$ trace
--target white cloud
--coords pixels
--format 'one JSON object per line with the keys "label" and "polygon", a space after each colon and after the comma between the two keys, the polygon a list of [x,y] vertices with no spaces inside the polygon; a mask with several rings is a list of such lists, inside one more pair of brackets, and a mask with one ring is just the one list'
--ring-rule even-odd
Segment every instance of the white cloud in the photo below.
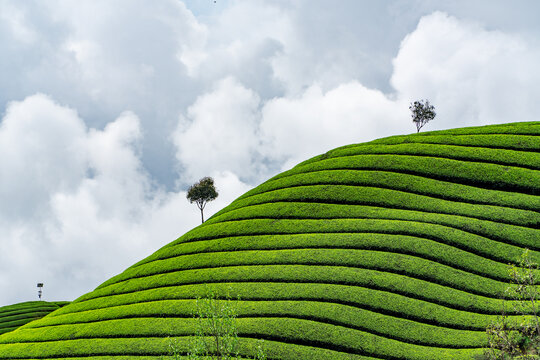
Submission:
{"label": "white cloud", "polygon": [[[181,79],[182,63],[178,61],[177,55],[184,47],[196,44],[205,36],[205,27],[199,24],[182,2],[170,0],[154,4],[135,3],[124,0],[114,4],[107,1],[78,2],[62,1],[50,5],[48,15],[56,21],[66,24],[70,29],[69,33],[58,45],[58,50],[72,68],[68,76],[75,75],[77,83],[84,88],[85,92],[92,94],[95,100],[116,107],[129,103],[134,103],[144,97],[152,96],[148,88],[165,73],[177,79]],[[66,66],[58,62],[46,64],[54,66]],[[90,12],[101,16],[87,16]]]}
{"label": "white cloud", "polygon": [[[368,63],[380,72],[380,54],[374,55],[365,53],[366,43],[383,44],[389,36],[382,36],[377,32],[369,37],[353,36],[355,32],[366,31],[358,24],[373,24],[372,14],[365,13],[362,5],[353,5],[357,10],[347,10],[348,5],[340,5],[329,8],[327,3],[301,0],[293,2],[251,0],[231,2],[218,16],[211,17],[206,23],[207,34],[202,41],[192,43],[184,49],[188,62],[196,64],[190,67],[190,74],[210,83],[224,77],[233,76],[247,87],[254,90],[263,98],[287,95],[299,95],[315,81],[326,91],[359,76],[372,77],[363,67]],[[373,13],[384,13],[384,5],[374,4],[369,7],[378,8]],[[388,58],[385,65],[390,65],[391,54]],[[344,33],[343,29],[347,29],[351,33]],[[336,23],[344,19],[345,23]]]}
{"label": "white cloud", "polygon": [[76,109],[89,126],[101,129],[107,121],[127,109],[137,113],[145,132],[141,145],[144,149],[143,164],[151,174],[171,189],[174,185],[174,158],[171,154],[172,146],[164,139],[172,132],[179,112],[196,98],[204,83],[187,76],[197,62],[197,52],[207,35],[206,26],[195,17],[182,1],[164,0],[157,3],[121,0],[113,2],[100,0],[92,1],[76,1],[53,0],[45,2],[22,2],[5,0],[0,6],[0,19],[9,19],[0,23],[0,63],[3,84],[10,84],[0,89],[0,103],[3,108],[7,102],[40,92],[50,94],[59,102]]}
{"label": "white cloud", "polygon": [[[0,222],[0,282],[4,289],[16,289],[0,292],[0,304],[34,298],[36,281],[44,281],[47,299],[72,299],[92,289],[100,283],[193,227],[199,220],[197,209],[188,203],[184,191],[166,192],[153,184],[149,175],[142,166],[138,149],[142,136],[139,119],[132,113],[126,111],[102,130],[88,129],[75,111],[57,104],[47,96],[39,94],[9,105],[0,126],[0,151],[5,155],[1,163]],[[227,190],[236,194],[245,188],[229,173],[220,177]],[[208,216],[216,210],[208,209]]]}
{"label": "white cloud", "polygon": [[252,179],[257,173],[257,168],[261,166],[258,154],[259,138],[257,133],[259,118],[258,109],[260,100],[256,93],[246,88],[232,78],[227,78],[218,82],[212,91],[199,97],[188,109],[186,117],[181,117],[176,131],[173,136],[173,140],[177,147],[177,158],[183,166],[185,176],[192,181],[215,171],[230,171],[245,179]]}
{"label": "white cloud", "polygon": [[31,28],[28,23],[27,19],[25,19],[25,13],[18,8],[7,2],[2,2],[2,8],[0,12],[0,18],[2,22],[6,24],[14,38],[26,45],[32,44],[38,39],[38,35],[36,34],[35,30]]}
{"label": "white cloud", "polygon": [[176,155],[184,170],[183,175],[188,177],[191,181],[216,171],[230,171],[249,183],[254,184],[269,177],[278,171],[290,167],[307,158],[341,145],[371,140],[381,134],[390,135],[406,132],[411,127],[408,122],[407,103],[390,99],[380,91],[367,88],[357,82],[347,83],[325,92],[317,85],[310,86],[300,97],[291,98],[285,97],[275,98],[263,104],[255,93],[230,77],[217,83],[213,91],[199,97],[189,109],[186,116],[181,117],[173,139],[177,149]]}
{"label": "white cloud", "polygon": [[438,128],[443,128],[537,119],[540,115],[537,103],[537,95],[540,90],[540,75],[536,66],[540,61],[540,51],[517,34],[509,34],[494,30],[488,30],[476,23],[460,20],[441,12],[436,12],[421,19],[416,29],[403,40],[398,54],[394,60],[394,70],[392,82],[400,97],[411,100],[422,98],[429,98],[436,108],[439,115],[432,124]]}
{"label": "white cloud", "polygon": [[[45,281],[48,299],[73,299],[199,223],[198,209],[186,200],[184,191],[177,190],[207,175],[213,176],[221,196],[205,209],[206,218],[254,185],[285,168],[337,146],[415,131],[407,107],[410,101],[427,97],[436,107],[438,116],[425,130],[540,118],[536,98],[540,90],[539,45],[520,33],[511,33],[437,12],[420,18],[420,12],[436,5],[409,7],[399,3],[366,5],[352,0],[330,8],[325,2],[246,1],[185,3],[174,0],[155,2],[59,1],[46,2],[2,2],[0,9],[0,66],[6,75],[0,93],[0,103],[24,99],[7,105],[0,127],[0,288],[9,290],[0,292],[0,303],[33,299],[37,280]],[[203,16],[189,11],[194,8],[204,12]],[[387,81],[391,73],[393,90]]]}
{"label": "white cloud", "polygon": [[55,104],[43,95],[36,95],[19,102],[14,102],[9,105],[0,127],[0,151],[3,155],[0,164],[0,214],[5,218],[23,218],[27,216],[37,216],[41,213],[51,191],[68,191],[73,189],[85,174],[85,163],[81,140],[85,132],[85,125],[78,117],[75,111]]}
{"label": "white cloud", "polygon": [[[540,73],[534,70],[540,59],[538,50],[521,36],[486,29],[480,24],[457,19],[442,12],[436,12],[421,18],[416,29],[405,37],[395,58],[392,82],[396,92],[388,94],[353,80],[328,88],[329,82],[313,80],[312,84],[300,91],[291,91],[284,95],[268,99],[258,99],[256,91],[240,80],[227,79],[218,83],[212,91],[200,96],[180,122],[175,138],[177,156],[189,174],[197,173],[199,177],[215,169],[222,171],[229,170],[249,181],[255,173],[262,179],[281,169],[288,168],[307,158],[344,144],[366,141],[379,137],[414,132],[407,104],[417,99],[428,98],[436,107],[438,117],[427,126],[426,130],[492,123],[534,119],[540,116],[535,96],[540,88]],[[285,51],[273,59],[277,59],[281,56],[299,66],[302,61],[295,60],[286,48],[295,42],[288,39],[281,39]],[[290,84],[289,90],[302,87]],[[295,33],[289,25],[286,33]],[[197,143],[202,137],[208,141]],[[266,164],[264,168],[256,167],[262,163]]]}
{"label": "white cloud", "polygon": [[237,78],[240,82],[263,96],[277,93],[281,90],[282,80],[274,77],[275,73],[272,64],[273,59],[281,54],[284,44],[292,40],[294,31],[291,26],[288,9],[280,7],[276,3],[257,1],[239,1],[233,2],[218,16],[211,17],[204,26],[204,31],[200,31],[199,39],[183,46],[179,57],[189,70],[189,74],[200,82],[205,82],[211,84],[220,79],[231,76]]}
{"label": "white cloud", "polygon": [[404,118],[407,118],[406,106],[390,99],[381,92],[377,90],[367,88],[357,82],[349,82],[324,93],[318,85],[314,85],[309,88],[298,98],[280,98],[274,99],[265,104],[262,112],[263,116],[261,127],[261,141],[265,141],[265,152],[268,156],[277,158],[285,162],[284,168],[288,168],[307,158],[345,144],[367,141],[382,134],[389,135],[404,132],[406,128]]}

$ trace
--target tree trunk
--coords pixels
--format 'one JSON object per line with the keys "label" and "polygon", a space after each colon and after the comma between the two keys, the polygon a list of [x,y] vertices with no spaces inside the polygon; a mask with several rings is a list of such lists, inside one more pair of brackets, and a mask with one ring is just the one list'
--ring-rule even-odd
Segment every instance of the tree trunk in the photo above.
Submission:
{"label": "tree trunk", "polygon": [[203,209],[200,209],[201,213],[201,220],[203,224],[204,222]]}

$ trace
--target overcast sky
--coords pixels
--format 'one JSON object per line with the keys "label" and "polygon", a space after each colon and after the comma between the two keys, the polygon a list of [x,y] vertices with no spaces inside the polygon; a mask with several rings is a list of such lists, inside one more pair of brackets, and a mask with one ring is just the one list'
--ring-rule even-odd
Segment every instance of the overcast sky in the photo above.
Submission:
{"label": "overcast sky", "polygon": [[206,208],[209,216],[260,182],[310,157],[342,145],[393,135],[416,132],[407,107],[412,100],[428,98],[435,106],[438,116],[424,128],[428,130],[539,119],[540,65],[540,4],[536,1],[422,1],[238,0],[150,1],[136,0],[0,1],[0,305],[37,299],[36,282],[44,282],[44,300],[73,300],[199,224],[199,210],[185,199],[187,186],[203,176],[214,176],[220,197]]}

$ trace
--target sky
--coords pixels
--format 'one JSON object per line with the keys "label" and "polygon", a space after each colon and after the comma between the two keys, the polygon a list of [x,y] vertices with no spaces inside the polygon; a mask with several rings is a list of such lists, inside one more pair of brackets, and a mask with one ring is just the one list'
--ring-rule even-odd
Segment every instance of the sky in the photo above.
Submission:
{"label": "sky", "polygon": [[213,176],[220,196],[205,208],[206,218],[254,186],[302,161],[336,147],[416,131],[408,107],[413,100],[430,99],[438,116],[423,129],[433,130],[540,119],[539,95],[540,91],[540,25],[536,16],[540,11],[538,1],[472,0],[441,1],[433,0],[325,0],[156,0],[58,0],[36,1],[0,0],[0,306],[37,299],[37,282],[44,282],[43,300],[73,300],[200,224],[199,210],[185,198],[188,186],[204,176]]}

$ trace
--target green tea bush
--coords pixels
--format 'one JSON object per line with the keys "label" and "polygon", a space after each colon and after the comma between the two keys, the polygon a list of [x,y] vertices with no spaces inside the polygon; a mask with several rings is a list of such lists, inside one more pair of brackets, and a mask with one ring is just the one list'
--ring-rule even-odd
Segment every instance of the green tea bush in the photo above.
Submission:
{"label": "green tea bush", "polygon": [[[233,340],[226,356],[239,359],[257,355],[258,339],[264,339],[264,354],[272,360],[327,360],[480,359],[493,337],[484,330],[497,321],[503,307],[507,324],[529,324],[531,312],[520,307],[523,284],[513,284],[513,292],[500,293],[508,288],[507,264],[519,266],[518,256],[528,247],[531,261],[540,263],[540,121],[452,130],[394,137],[338,148],[304,162],[244,194],[207,221],[56,312],[0,337],[0,360],[70,359],[133,360],[215,355],[219,353],[213,324],[223,324],[217,314],[230,292],[235,310],[227,316],[230,331],[219,337]],[[193,317],[198,298],[208,300],[208,293],[215,294],[207,316]],[[533,355],[529,341],[523,337],[518,342]],[[21,312],[11,312],[11,322],[20,320]],[[540,284],[535,279],[531,284],[535,290]],[[166,356],[172,343],[174,351]]]}

